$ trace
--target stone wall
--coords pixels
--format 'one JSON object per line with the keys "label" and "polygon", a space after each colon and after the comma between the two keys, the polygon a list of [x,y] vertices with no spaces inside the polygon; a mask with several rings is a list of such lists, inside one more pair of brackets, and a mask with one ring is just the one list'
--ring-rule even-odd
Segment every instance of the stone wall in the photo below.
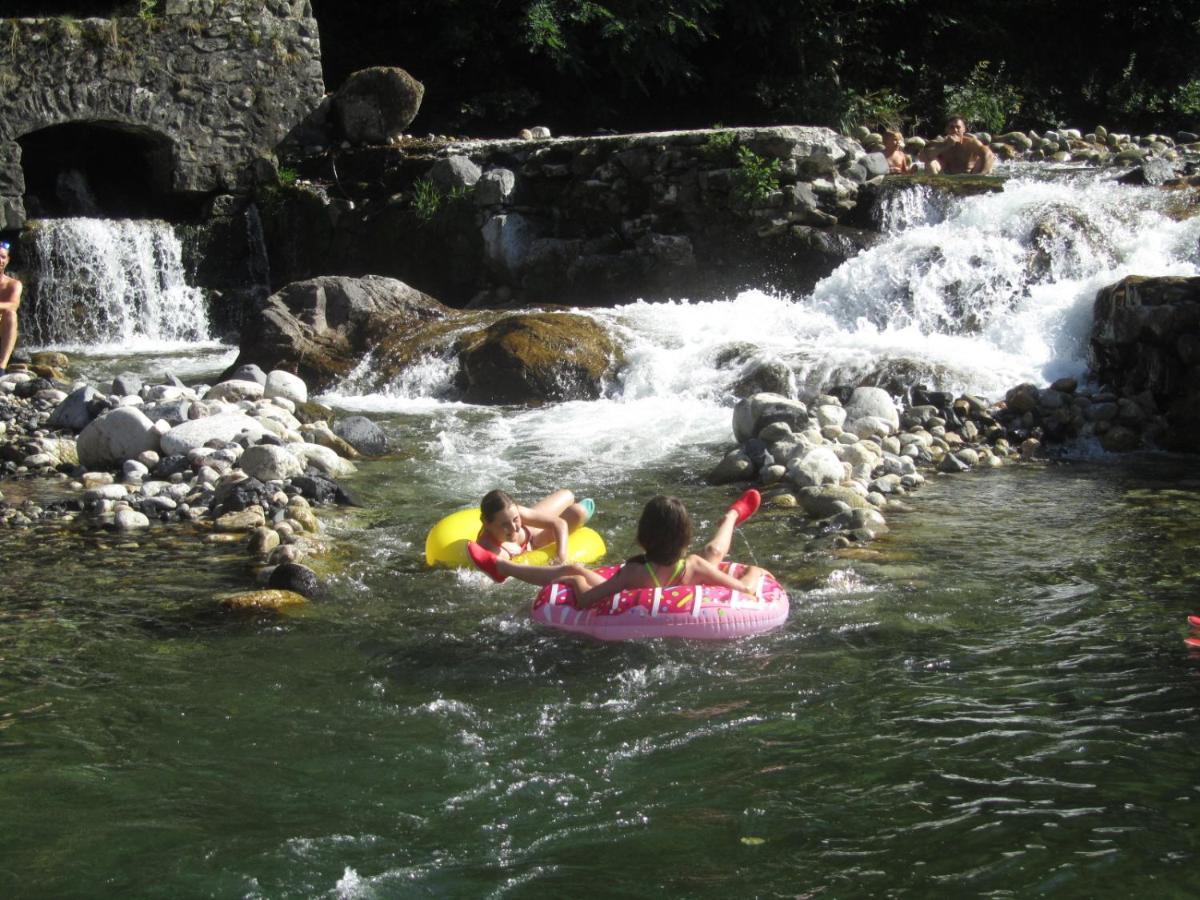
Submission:
{"label": "stone wall", "polygon": [[146,140],[154,150],[150,162],[165,191],[186,195],[247,191],[254,178],[253,160],[272,153],[281,140],[320,103],[323,93],[318,32],[308,0],[165,0],[157,18],[69,19],[0,19],[0,66],[0,230],[20,228],[26,218],[21,139],[53,126],[83,124]]}
{"label": "stone wall", "polygon": [[[451,305],[606,304],[642,298],[707,299],[751,286],[804,291],[876,235],[844,225],[854,219],[860,185],[887,170],[881,154],[866,154],[857,142],[822,128],[786,126],[571,138],[435,143],[407,140],[392,146],[341,149],[296,162],[304,178],[297,184],[261,197],[273,287],[322,274],[381,274],[401,279]],[[748,181],[754,168],[774,170],[775,188],[754,195]]]}
{"label": "stone wall", "polygon": [[1200,449],[1200,277],[1154,277],[1130,276],[1099,291],[1094,306],[1094,318],[1089,344],[1089,365],[1096,381],[1113,389],[1122,404],[1131,439],[1145,431],[1146,442],[1193,453]]}

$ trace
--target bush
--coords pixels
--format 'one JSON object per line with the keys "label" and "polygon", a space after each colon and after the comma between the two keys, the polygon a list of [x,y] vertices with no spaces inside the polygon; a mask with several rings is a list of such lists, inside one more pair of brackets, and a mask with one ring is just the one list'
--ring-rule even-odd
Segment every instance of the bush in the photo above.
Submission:
{"label": "bush", "polygon": [[844,110],[839,121],[839,130],[848,134],[857,126],[865,126],[873,130],[879,128],[901,130],[904,111],[908,104],[907,98],[887,89],[882,89],[860,93],[851,88],[844,96]]}
{"label": "bush", "polygon": [[767,160],[745,146],[739,146],[737,150],[738,166],[736,173],[736,187],[738,198],[747,205],[764,200],[773,192],[779,189],[780,160],[776,159]]}
{"label": "bush", "polygon": [[1192,79],[1178,87],[1171,100],[1172,109],[1180,115],[1192,119],[1200,118],[1200,79]]}
{"label": "bush", "polygon": [[977,63],[965,83],[945,86],[944,93],[947,115],[955,114],[963,116],[972,128],[996,133],[1003,131],[1008,120],[1020,111],[1023,98],[1020,92],[1005,80],[1003,63],[995,73],[990,72],[990,61],[984,60]]}

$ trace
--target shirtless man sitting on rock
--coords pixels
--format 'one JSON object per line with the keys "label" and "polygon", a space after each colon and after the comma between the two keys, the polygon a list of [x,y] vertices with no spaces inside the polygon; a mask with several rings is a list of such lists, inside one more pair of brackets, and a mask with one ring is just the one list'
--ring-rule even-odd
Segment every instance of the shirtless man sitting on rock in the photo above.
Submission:
{"label": "shirtless man sitting on rock", "polygon": [[0,376],[5,373],[17,339],[17,317],[21,299],[22,285],[20,281],[7,275],[6,270],[10,257],[10,243],[0,240]]}
{"label": "shirtless man sitting on rock", "polygon": [[990,149],[976,138],[966,133],[966,123],[962,117],[955,115],[946,120],[943,139],[928,144],[920,153],[919,160],[926,164],[927,171],[933,174],[989,174],[994,166],[996,157]]}

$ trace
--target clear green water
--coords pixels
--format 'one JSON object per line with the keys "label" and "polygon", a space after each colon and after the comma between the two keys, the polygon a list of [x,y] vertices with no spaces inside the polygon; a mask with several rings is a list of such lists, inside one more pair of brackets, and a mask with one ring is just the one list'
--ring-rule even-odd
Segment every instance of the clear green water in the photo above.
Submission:
{"label": "clear green water", "polygon": [[[1008,469],[931,481],[868,559],[838,560],[807,552],[787,516],[762,514],[747,525],[733,555],[766,563],[793,594],[793,614],[783,631],[731,644],[586,642],[533,629],[524,616],[530,589],[422,567],[423,536],[432,520],[475,496],[431,464],[444,423],[429,414],[383,417],[402,450],[396,458],[367,465],[352,483],[368,506],[330,516],[329,597],[292,615],[234,615],[219,610],[214,595],[248,585],[249,567],[238,550],[216,552],[189,535],[158,533],[124,549],[113,539],[34,530],[3,535],[0,553],[6,584],[0,612],[0,891],[5,896],[485,897],[972,896],[1193,896],[1200,888],[1200,796],[1195,785],[1200,661],[1182,646],[1184,614],[1196,610],[1200,485],[1189,462],[1160,458]],[[515,487],[527,494],[559,480],[599,499],[597,525],[619,557],[644,498],[661,489],[681,494],[702,524],[724,508],[734,492],[702,485],[695,475],[716,449],[703,446],[673,462],[594,482],[546,464]]]}

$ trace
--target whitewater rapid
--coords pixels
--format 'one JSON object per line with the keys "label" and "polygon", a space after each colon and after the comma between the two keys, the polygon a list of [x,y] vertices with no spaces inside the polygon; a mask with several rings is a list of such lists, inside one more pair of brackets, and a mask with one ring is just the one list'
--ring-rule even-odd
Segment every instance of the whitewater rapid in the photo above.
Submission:
{"label": "whitewater rapid", "polygon": [[1127,275],[1194,275],[1200,258],[1200,220],[1171,216],[1172,198],[1156,190],[1115,185],[1091,175],[1067,180],[1012,179],[1002,192],[946,201],[923,188],[897,193],[880,212],[888,232],[882,242],[847,261],[805,296],[749,290],[729,299],[656,303],[633,302],[614,308],[578,310],[603,324],[624,348],[625,365],[600,399],[532,409],[487,409],[453,402],[454,363],[434,355],[383,390],[365,394],[353,379],[325,398],[337,405],[358,410],[433,415],[443,422],[438,452],[450,476],[482,488],[532,465],[569,472],[577,464],[603,480],[631,466],[653,465],[696,446],[728,441],[735,385],[760,366],[784,367],[802,399],[838,385],[876,383],[891,386],[912,384],[995,399],[1019,382],[1047,383],[1062,376],[1085,376],[1087,338],[1096,290]]}

